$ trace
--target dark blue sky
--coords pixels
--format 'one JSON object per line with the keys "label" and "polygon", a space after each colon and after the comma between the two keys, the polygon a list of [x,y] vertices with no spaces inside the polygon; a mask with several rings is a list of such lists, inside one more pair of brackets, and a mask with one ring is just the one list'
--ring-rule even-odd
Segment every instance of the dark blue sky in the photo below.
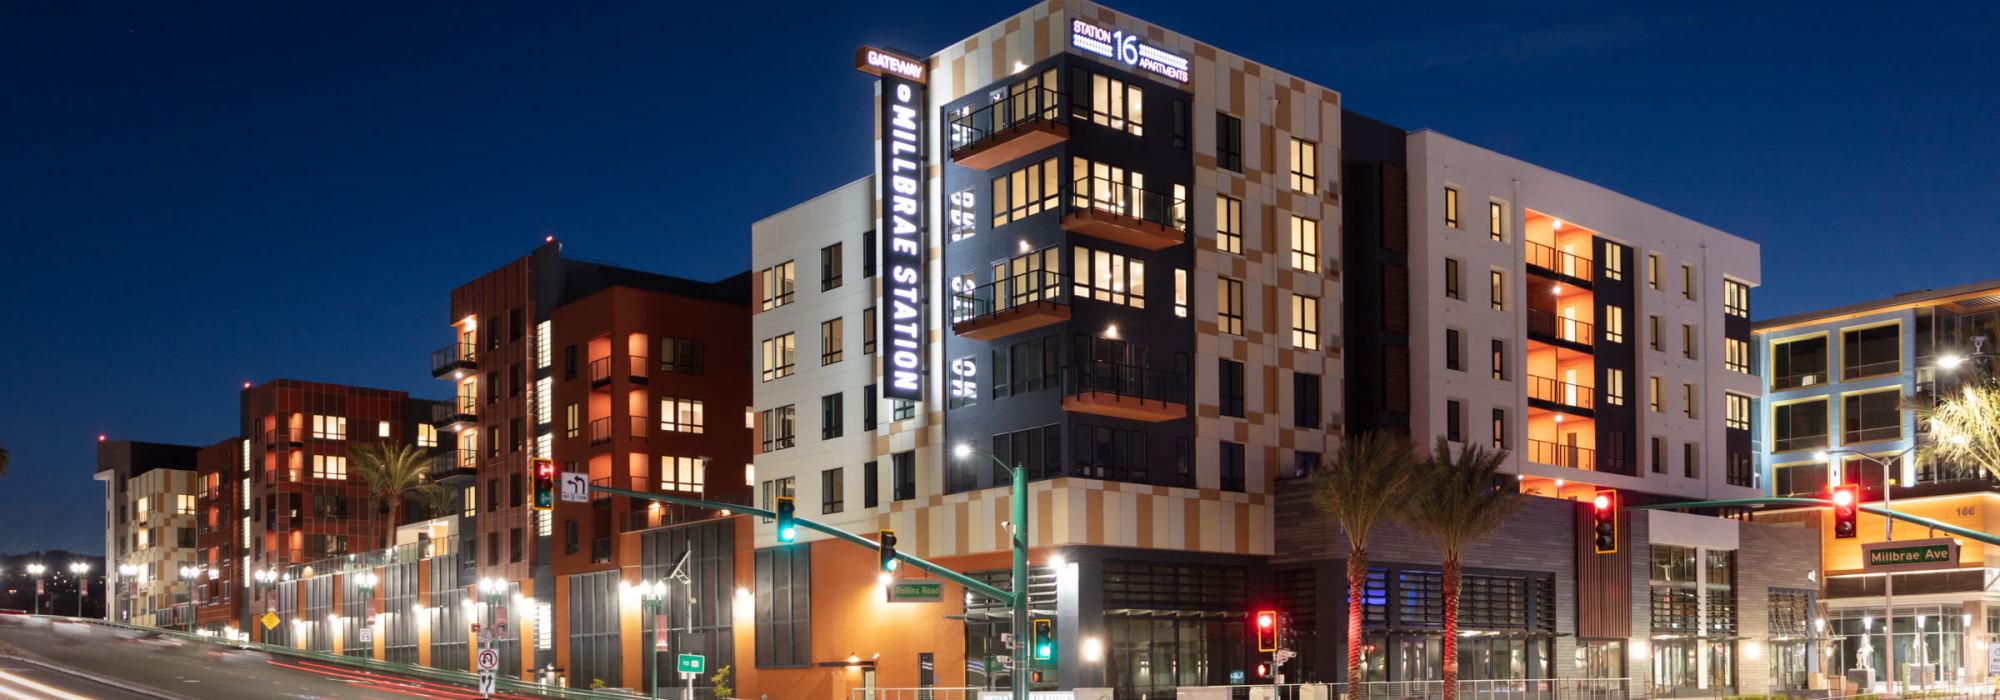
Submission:
{"label": "dark blue sky", "polygon": [[[0,552],[39,547],[101,548],[101,487],[91,480],[94,436],[208,444],[233,431],[239,383],[288,376],[443,394],[427,372],[427,351],[446,343],[447,291],[557,233],[571,254],[678,275],[714,279],[746,268],[750,222],[868,171],[870,82],[852,69],[852,48],[870,42],[926,53],[1018,11],[1018,2],[893,3],[114,3],[19,0],[0,4],[0,442],[14,451],[14,467],[0,482]],[[1112,5],[1343,92],[1347,107],[1410,129],[1430,127],[1618,190],[1763,244],[1765,281],[1755,300],[1757,317],[2000,275],[1990,239],[2000,230],[1999,12],[1992,3],[1918,4],[1887,11],[1881,3],[1355,2],[1227,3],[1185,1]]]}

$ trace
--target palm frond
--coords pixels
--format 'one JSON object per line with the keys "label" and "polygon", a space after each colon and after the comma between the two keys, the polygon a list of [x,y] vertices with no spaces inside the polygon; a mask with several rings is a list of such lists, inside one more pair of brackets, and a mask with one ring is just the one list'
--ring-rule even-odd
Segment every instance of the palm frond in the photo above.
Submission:
{"label": "palm frond", "polygon": [[1992,476],[2000,477],[2000,386],[1989,382],[1966,384],[1957,395],[1933,402],[1906,397],[1902,407],[1914,410],[1916,419],[1928,429],[1933,439],[1920,441],[1914,458],[1927,464],[1977,468]]}
{"label": "palm frond", "polygon": [[1412,483],[1402,516],[1408,527],[1433,542],[1448,559],[1454,559],[1469,544],[1489,535],[1503,525],[1508,517],[1526,502],[1517,489],[1510,488],[1500,471],[1509,453],[1503,450],[1492,450],[1476,444],[1468,444],[1454,456],[1449,443],[1440,436],[1429,458],[1419,461],[1418,476]]}
{"label": "palm frond", "polygon": [[1312,473],[1310,483],[1314,506],[1334,521],[1347,537],[1352,548],[1364,549],[1371,533],[1376,527],[1396,517],[1404,500],[1404,492],[1415,474],[1411,446],[1397,434],[1370,431],[1346,437],[1331,458]]}

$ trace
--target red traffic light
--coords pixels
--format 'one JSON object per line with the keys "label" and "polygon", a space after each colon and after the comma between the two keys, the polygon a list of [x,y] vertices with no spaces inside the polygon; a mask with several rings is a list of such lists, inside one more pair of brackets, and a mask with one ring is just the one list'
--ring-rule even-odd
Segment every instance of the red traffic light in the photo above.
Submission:
{"label": "red traffic light", "polygon": [[1593,503],[1595,509],[1599,511],[1605,511],[1611,507],[1611,499],[1608,494],[1600,492],[1595,497]]}
{"label": "red traffic light", "polygon": [[1830,499],[1833,503],[1834,537],[1841,539],[1854,538],[1858,536],[1858,485],[1846,484],[1834,488]]}
{"label": "red traffic light", "polygon": [[1850,489],[1843,487],[1835,490],[1832,495],[1832,499],[1835,505],[1842,507],[1847,507],[1852,505],[1854,501],[1854,494]]}
{"label": "red traffic light", "polygon": [[1258,651],[1263,652],[1269,652],[1276,651],[1278,647],[1278,624],[1276,611],[1258,611],[1255,616],[1255,632]]}
{"label": "red traffic light", "polygon": [[1256,666],[1255,671],[1257,676],[1261,678],[1270,676],[1270,670],[1268,664],[1259,662]]}
{"label": "red traffic light", "polygon": [[1257,619],[1257,623],[1260,628],[1270,628],[1275,622],[1275,613],[1270,611],[1259,612]]}

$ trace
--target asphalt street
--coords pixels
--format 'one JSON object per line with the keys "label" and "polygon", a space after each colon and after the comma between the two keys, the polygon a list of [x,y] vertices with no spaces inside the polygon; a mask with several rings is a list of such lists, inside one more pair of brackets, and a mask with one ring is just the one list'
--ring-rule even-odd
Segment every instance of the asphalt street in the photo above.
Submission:
{"label": "asphalt street", "polygon": [[[412,697],[440,700],[476,700],[479,696],[470,688],[361,671],[314,660],[288,657],[214,644],[188,642],[169,635],[96,626],[54,618],[0,614],[0,690],[0,700],[126,700],[151,697],[227,700],[286,698],[338,700],[407,700]],[[52,671],[8,656],[32,658],[63,670]],[[99,684],[96,679],[152,692],[140,693]]]}

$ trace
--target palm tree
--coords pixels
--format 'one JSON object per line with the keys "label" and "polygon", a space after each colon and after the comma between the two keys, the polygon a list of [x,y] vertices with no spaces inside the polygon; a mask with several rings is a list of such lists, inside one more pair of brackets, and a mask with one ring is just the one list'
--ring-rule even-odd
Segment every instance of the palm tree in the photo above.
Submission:
{"label": "palm tree", "polygon": [[457,493],[439,484],[433,483],[427,483],[413,494],[424,508],[428,517],[433,518],[441,517],[454,512],[459,508]]}
{"label": "palm tree", "polygon": [[1491,450],[1476,444],[1467,444],[1454,458],[1448,440],[1439,436],[1430,456],[1419,463],[1420,476],[1412,482],[1403,517],[1407,527],[1435,544],[1443,558],[1444,625],[1442,643],[1444,700],[1457,699],[1458,662],[1456,652],[1458,602],[1461,580],[1461,557],[1466,548],[1496,531],[1525,500],[1518,490],[1505,483],[1499,470],[1509,454],[1504,450]]}
{"label": "palm tree", "polygon": [[1346,571],[1349,595],[1346,644],[1347,660],[1347,680],[1351,688],[1361,680],[1363,606],[1362,601],[1368,567],[1368,542],[1373,529],[1399,516],[1413,472],[1414,461],[1409,443],[1398,434],[1368,431],[1345,438],[1330,461],[1319,466],[1310,476],[1314,505],[1336,523],[1350,544]]}
{"label": "palm tree", "polygon": [[392,536],[394,526],[399,520],[401,504],[405,496],[419,494],[428,484],[428,459],[422,450],[411,445],[395,445],[379,442],[357,444],[350,451],[357,473],[367,485],[371,495],[379,502],[371,517],[385,510],[390,517],[390,528],[384,528],[382,546],[386,547]]}

